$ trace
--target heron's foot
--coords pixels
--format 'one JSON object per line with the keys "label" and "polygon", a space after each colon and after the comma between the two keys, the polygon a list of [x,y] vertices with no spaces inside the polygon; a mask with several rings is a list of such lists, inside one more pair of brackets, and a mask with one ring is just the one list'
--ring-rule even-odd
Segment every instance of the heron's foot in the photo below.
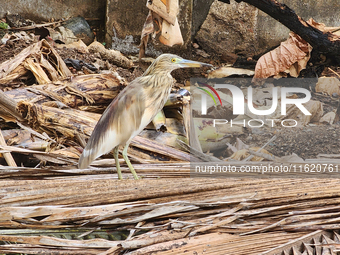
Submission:
{"label": "heron's foot", "polygon": [[119,162],[118,155],[118,146],[116,146],[113,151],[114,155],[114,159],[115,159],[116,166],[118,177],[119,181],[120,180],[124,179],[122,177],[122,175]]}
{"label": "heron's foot", "polygon": [[127,151],[129,144],[126,144],[124,148],[122,153],[123,157],[129,168],[134,178],[134,179],[138,180],[136,179],[140,179],[139,178],[132,165],[127,155]]}

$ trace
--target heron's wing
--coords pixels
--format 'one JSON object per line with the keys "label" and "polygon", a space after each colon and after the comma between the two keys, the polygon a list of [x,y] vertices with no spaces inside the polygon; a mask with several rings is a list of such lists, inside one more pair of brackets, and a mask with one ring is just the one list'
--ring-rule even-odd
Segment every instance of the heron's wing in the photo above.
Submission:
{"label": "heron's wing", "polygon": [[144,129],[140,126],[147,121],[142,121],[144,113],[146,100],[144,91],[143,91],[140,78],[137,78],[128,85],[111,103],[104,112],[94,129],[90,138],[81,156],[78,164],[79,168],[85,168],[96,158],[108,152],[120,144],[124,144],[140,132],[139,130]]}

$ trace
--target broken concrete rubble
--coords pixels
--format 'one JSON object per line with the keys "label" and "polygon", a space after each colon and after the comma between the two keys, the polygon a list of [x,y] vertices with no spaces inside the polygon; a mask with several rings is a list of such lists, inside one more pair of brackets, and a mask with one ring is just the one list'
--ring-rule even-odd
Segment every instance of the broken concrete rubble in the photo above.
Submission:
{"label": "broken concrete rubble", "polygon": [[207,18],[196,35],[197,42],[204,48],[214,52],[220,55],[224,54],[226,52],[239,54],[247,56],[252,56],[256,54],[256,43],[257,45],[255,34],[256,18],[257,12],[256,8],[244,3],[239,4],[232,0],[230,5],[218,1],[214,1],[211,7]]}
{"label": "broken concrete rubble", "polygon": [[86,20],[82,17],[77,17],[67,20],[64,24],[65,29],[69,29],[73,32],[76,37],[80,39],[87,45],[91,44],[94,40],[95,37],[89,25]]}

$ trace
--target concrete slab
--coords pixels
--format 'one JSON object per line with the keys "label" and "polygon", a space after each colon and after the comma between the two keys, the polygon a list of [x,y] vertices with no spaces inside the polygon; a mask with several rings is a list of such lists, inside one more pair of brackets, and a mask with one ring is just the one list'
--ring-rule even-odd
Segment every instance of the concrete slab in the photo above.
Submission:
{"label": "concrete slab", "polygon": [[21,15],[25,18],[30,19],[34,21],[48,21],[52,19],[58,20],[62,18],[81,16],[85,18],[92,19],[105,20],[105,14],[106,0],[66,0],[60,1],[38,0],[12,0],[10,1],[1,1],[0,8],[0,17],[2,17],[8,12],[13,13],[17,13]]}
{"label": "concrete slab", "polygon": [[193,37],[199,30],[201,26],[205,20],[209,12],[210,7],[214,0],[193,0],[193,9],[192,28],[192,33]]}
{"label": "concrete slab", "polygon": [[226,52],[240,54],[247,56],[247,55],[251,55],[255,52],[255,48],[257,44],[255,31],[256,25],[257,9],[243,2],[239,4],[233,0],[228,4],[218,1],[214,1],[211,7],[207,18],[196,35],[197,42],[205,49],[216,53],[222,55]]}

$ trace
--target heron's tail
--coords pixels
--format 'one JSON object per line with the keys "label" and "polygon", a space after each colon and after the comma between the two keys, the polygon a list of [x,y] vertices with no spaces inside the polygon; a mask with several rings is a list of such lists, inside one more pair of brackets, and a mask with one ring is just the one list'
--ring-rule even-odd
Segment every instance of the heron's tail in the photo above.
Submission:
{"label": "heron's tail", "polygon": [[91,148],[89,151],[85,146],[85,148],[82,153],[78,163],[78,167],[79,169],[83,169],[87,168],[96,157],[96,154],[95,156],[93,152],[92,154]]}
{"label": "heron's tail", "polygon": [[86,145],[79,160],[78,164],[78,168],[81,169],[87,168],[91,163],[93,161],[97,158],[104,154],[108,153],[115,147],[120,144],[120,141],[117,141],[117,133],[106,127],[102,128],[103,122],[108,121],[100,119]]}

